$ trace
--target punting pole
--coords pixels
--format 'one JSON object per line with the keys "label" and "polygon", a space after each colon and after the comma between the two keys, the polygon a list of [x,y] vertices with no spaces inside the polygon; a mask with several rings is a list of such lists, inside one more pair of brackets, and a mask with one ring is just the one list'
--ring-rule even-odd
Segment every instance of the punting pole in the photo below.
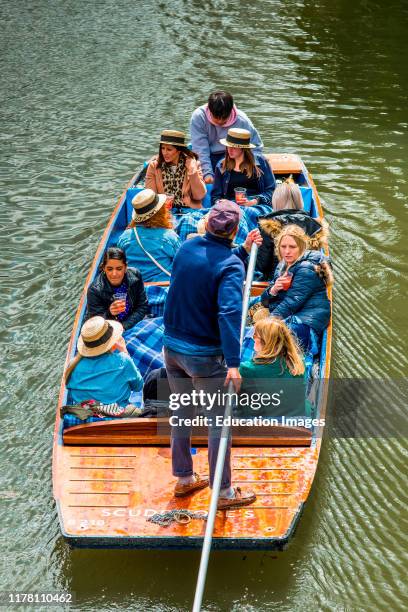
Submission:
{"label": "punting pole", "polygon": [[[229,435],[229,426],[224,425],[232,411],[232,405],[229,397],[224,415],[224,423],[222,428],[212,491],[201,556],[193,607],[193,612],[200,612],[207,573],[208,564],[212,541],[218,501]],[[251,249],[245,284],[240,335],[240,341],[241,347],[244,338],[250,293],[256,260],[258,246],[253,242]],[[228,388],[229,395],[234,392],[233,384],[230,382]]]}

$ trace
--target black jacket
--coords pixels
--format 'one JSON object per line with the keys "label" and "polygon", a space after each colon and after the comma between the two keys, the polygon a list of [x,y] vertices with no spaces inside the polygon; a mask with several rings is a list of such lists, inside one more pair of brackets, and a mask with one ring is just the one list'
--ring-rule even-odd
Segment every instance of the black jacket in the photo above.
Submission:
{"label": "black jacket", "polygon": [[[145,292],[142,278],[139,270],[129,267],[125,275],[128,286],[128,295],[131,306],[130,312],[127,318],[121,322],[125,330],[130,328],[144,318],[148,311],[148,303]],[[109,308],[114,299],[114,289],[108,280],[104,272],[100,273],[88,289],[87,296],[87,311],[86,318],[99,315],[107,319],[118,319],[110,313]]]}
{"label": "black jacket", "polygon": [[[322,225],[303,210],[291,209],[284,209],[286,210],[275,211],[258,219],[259,228],[263,239],[263,243],[258,250],[256,266],[257,271],[262,272],[263,276],[262,280],[272,280],[278,261],[275,251],[274,239],[284,225],[291,224],[295,224],[301,227],[309,237],[313,236],[317,233],[322,230]],[[268,223],[273,221],[278,222],[278,224]]]}

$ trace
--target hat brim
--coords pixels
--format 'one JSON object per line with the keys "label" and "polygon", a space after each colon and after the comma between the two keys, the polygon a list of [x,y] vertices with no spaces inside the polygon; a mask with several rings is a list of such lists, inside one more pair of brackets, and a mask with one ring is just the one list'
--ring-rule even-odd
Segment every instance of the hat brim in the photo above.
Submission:
{"label": "hat brim", "polygon": [[244,144],[240,144],[229,142],[228,139],[224,138],[219,141],[223,146],[234,148],[251,149],[256,148],[256,145],[252,144],[253,143]]}
{"label": "hat brim", "polygon": [[153,216],[160,210],[167,200],[167,196],[164,194],[158,194],[158,202],[156,206],[151,210],[145,213],[139,214],[134,208],[132,214],[132,220],[137,222],[141,222],[145,221],[149,219]]}
{"label": "hat brim", "polygon": [[176,142],[170,139],[168,140],[160,140],[159,145],[165,144],[186,149],[188,148],[186,144],[185,143],[183,144],[179,142]]}
{"label": "hat brim", "polygon": [[85,357],[89,357],[101,355],[109,351],[112,347],[119,339],[122,336],[124,328],[120,322],[112,320],[108,320],[108,323],[112,326],[113,330],[112,336],[110,337],[108,341],[101,345],[96,347],[88,347],[85,345],[81,336],[79,336],[77,344],[77,349],[79,354]]}

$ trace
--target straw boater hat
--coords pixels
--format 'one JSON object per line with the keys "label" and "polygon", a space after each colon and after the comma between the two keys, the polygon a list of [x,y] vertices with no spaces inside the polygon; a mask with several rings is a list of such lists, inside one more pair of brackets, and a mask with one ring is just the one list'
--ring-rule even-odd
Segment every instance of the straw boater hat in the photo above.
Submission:
{"label": "straw boater hat", "polygon": [[121,323],[113,320],[106,320],[100,316],[94,316],[86,321],[82,327],[80,336],[78,340],[77,347],[79,354],[86,357],[89,357],[101,355],[109,351],[122,335],[123,331],[123,327]]}
{"label": "straw boater hat", "polygon": [[163,206],[166,201],[167,197],[165,194],[157,194],[151,189],[144,189],[134,196],[132,200],[133,211],[132,214],[132,219],[137,222],[142,222],[149,219]]}
{"label": "straw boater hat", "polygon": [[237,128],[230,128],[227,133],[227,137],[219,140],[219,142],[225,146],[232,147],[241,148],[245,149],[246,148],[251,149],[257,147],[253,144],[251,144],[250,139],[251,134],[248,130]]}
{"label": "straw boater hat", "polygon": [[185,133],[181,131],[171,130],[163,130],[161,134],[160,140],[160,144],[167,144],[175,146],[179,146],[186,147],[185,140]]}

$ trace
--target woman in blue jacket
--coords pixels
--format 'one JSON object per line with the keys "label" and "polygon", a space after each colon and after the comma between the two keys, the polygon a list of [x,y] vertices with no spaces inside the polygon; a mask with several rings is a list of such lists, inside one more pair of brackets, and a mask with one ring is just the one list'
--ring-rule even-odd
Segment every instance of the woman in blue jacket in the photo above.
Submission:
{"label": "woman in blue jacket", "polygon": [[100,316],[94,316],[83,324],[77,346],[78,353],[70,363],[65,373],[66,385],[70,392],[72,403],[78,403],[93,399],[98,402],[105,404],[117,403],[121,407],[127,406],[132,392],[141,390],[143,386],[142,376],[129,355],[122,337],[123,327],[118,321],[107,320]]}
{"label": "woman in blue jacket", "polygon": [[308,240],[304,231],[298,225],[286,225],[277,238],[276,245],[278,257],[280,262],[275,271],[273,282],[261,296],[262,304],[269,309],[271,314],[285,320],[298,337],[305,350],[309,349],[310,341],[310,329],[314,330],[319,335],[326,328],[330,320],[331,308],[326,289],[333,281],[331,270],[327,257],[318,251],[307,250]]}
{"label": "woman in blue jacket", "polygon": [[174,258],[181,244],[180,240],[173,228],[170,211],[167,204],[167,196],[163,194],[157,194],[151,189],[143,189],[132,199],[132,220],[128,228],[120,235],[117,246],[125,252],[128,264],[140,270],[144,283],[169,280]]}
{"label": "woman in blue jacket", "polygon": [[[219,199],[224,198],[237,202],[240,206],[249,207],[260,205],[271,206],[272,195],[275,187],[275,179],[272,171],[265,157],[261,155],[254,155],[251,149],[256,147],[250,141],[250,132],[244,129],[232,128],[228,131],[227,138],[219,140],[226,148],[226,157],[218,163],[215,172],[214,184],[211,196],[212,205]],[[237,197],[235,188],[244,188],[246,192],[245,196]]]}

